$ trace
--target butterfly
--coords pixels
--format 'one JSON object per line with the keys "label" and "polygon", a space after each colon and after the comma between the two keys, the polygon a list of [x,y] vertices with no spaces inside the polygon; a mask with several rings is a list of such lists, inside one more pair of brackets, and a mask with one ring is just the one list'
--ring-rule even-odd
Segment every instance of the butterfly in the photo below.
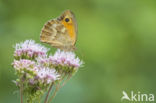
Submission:
{"label": "butterfly", "polygon": [[75,45],[77,38],[77,23],[73,12],[69,10],[64,11],[61,15],[61,16],[58,17],[47,22],[43,27],[41,31],[40,37],[40,41],[44,43],[48,43],[49,44],[53,47],[66,51],[72,51],[76,49]]}

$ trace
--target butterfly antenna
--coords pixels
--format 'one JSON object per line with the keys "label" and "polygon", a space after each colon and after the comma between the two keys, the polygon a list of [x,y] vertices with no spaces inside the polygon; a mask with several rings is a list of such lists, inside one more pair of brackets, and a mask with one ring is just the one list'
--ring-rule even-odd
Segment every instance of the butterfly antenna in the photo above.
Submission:
{"label": "butterfly antenna", "polygon": [[[85,56],[83,50],[81,48],[77,48],[76,53],[77,54],[79,55],[81,60],[82,60],[84,64],[83,65],[86,63],[83,61]],[[86,70],[84,68],[80,68],[82,70]]]}

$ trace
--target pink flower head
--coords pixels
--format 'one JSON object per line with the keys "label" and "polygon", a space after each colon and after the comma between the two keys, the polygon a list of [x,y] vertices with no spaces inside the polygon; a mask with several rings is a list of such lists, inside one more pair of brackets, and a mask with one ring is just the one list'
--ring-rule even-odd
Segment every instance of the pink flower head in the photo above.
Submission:
{"label": "pink flower head", "polygon": [[21,60],[14,60],[13,64],[12,62],[13,67],[17,70],[25,69],[29,69],[30,70],[34,68],[35,64],[35,62],[34,61],[23,59],[19,59]]}
{"label": "pink flower head", "polygon": [[36,58],[38,65],[43,66],[49,66],[49,58],[45,57],[39,57],[37,58]]}
{"label": "pink flower head", "polygon": [[55,56],[50,56],[49,58],[49,62],[50,60],[53,64],[58,65],[67,66],[77,68],[78,68],[84,63],[81,61],[80,60],[78,57],[77,58],[74,52],[68,52],[57,50],[55,54],[53,55]]}
{"label": "pink flower head", "polygon": [[36,73],[37,73],[37,76],[39,79],[40,80],[43,82],[46,82],[48,84],[57,80],[58,80],[60,75],[56,73],[55,69],[51,69],[47,67],[43,68],[38,69]]}
{"label": "pink flower head", "polygon": [[46,54],[49,49],[48,49],[45,47],[39,44],[35,43],[35,41],[33,40],[26,40],[26,41],[19,43],[16,44],[15,49],[14,56],[17,57],[26,56],[31,58],[32,57],[42,56],[46,56]]}

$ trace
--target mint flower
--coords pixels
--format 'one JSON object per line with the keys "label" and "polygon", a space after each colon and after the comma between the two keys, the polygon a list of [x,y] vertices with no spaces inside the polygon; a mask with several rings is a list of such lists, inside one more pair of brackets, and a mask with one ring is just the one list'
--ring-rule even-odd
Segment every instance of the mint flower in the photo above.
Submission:
{"label": "mint flower", "polygon": [[33,58],[40,56],[44,56],[42,57],[46,56],[46,54],[49,49],[48,49],[45,47],[39,44],[35,43],[35,41],[33,40],[27,40],[24,42],[18,43],[15,45],[15,49],[14,56],[16,58],[30,58],[28,59]]}
{"label": "mint flower", "polygon": [[50,66],[49,62],[50,64],[49,59],[48,57],[39,57],[37,58],[36,59],[37,63],[42,67],[50,67]]}
{"label": "mint flower", "polygon": [[78,57],[76,57],[75,53],[71,52],[66,52],[59,50],[57,50],[55,54],[53,55],[55,56],[50,57],[50,61],[51,59],[53,63],[57,65],[67,66],[71,67],[78,68],[84,63],[81,61],[80,60]]}
{"label": "mint flower", "polygon": [[14,60],[14,62],[12,64],[15,69],[19,71],[20,70],[26,69],[29,70],[33,70],[34,66],[35,66],[35,62],[30,60],[25,59],[21,59],[19,60]]}
{"label": "mint flower", "polygon": [[[49,51],[49,49],[37,43],[36,44],[34,40],[26,40],[26,41],[19,43],[16,44],[14,48],[15,48],[14,55],[14,60],[12,64],[13,67],[17,76],[17,78],[14,82],[20,90],[21,103],[23,103],[23,97],[25,97],[26,103],[40,103],[45,94],[46,94],[46,99],[45,97],[44,103],[50,103],[55,96],[57,91],[74,75],[82,65],[83,63],[76,55],[74,52],[67,52],[59,50],[57,50],[54,54],[49,56],[47,52]],[[52,89],[55,85],[55,89],[52,93],[52,97],[48,99]]]}
{"label": "mint flower", "polygon": [[59,80],[59,75],[55,70],[53,67],[52,69],[45,67],[47,68],[42,68],[37,70],[37,76],[42,83],[45,82],[48,84],[49,84],[57,80]]}
{"label": "mint flower", "polygon": [[49,57],[49,61],[51,65],[52,64],[59,72],[63,72],[62,71],[67,73],[67,72],[71,73],[69,72],[73,73],[78,70],[79,67],[82,66],[83,62],[84,61],[82,61],[77,57],[76,56],[74,52],[67,52],[59,50],[58,49],[54,55]]}

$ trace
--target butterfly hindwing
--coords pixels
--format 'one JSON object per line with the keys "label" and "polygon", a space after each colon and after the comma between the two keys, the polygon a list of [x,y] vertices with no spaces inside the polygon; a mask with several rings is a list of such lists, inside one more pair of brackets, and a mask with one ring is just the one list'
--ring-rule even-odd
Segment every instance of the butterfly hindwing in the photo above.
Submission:
{"label": "butterfly hindwing", "polygon": [[41,42],[45,42],[49,41],[54,40],[55,37],[57,33],[57,31],[55,27],[57,23],[57,21],[53,20],[51,20],[47,22],[44,26],[41,32],[40,38]]}
{"label": "butterfly hindwing", "polygon": [[[77,26],[75,26],[75,24],[77,25],[75,21],[72,20],[75,19],[72,13],[68,10],[66,11],[59,17],[55,19],[48,21],[44,26],[41,32],[40,39],[41,42],[47,43],[54,47],[61,49],[66,51],[75,49],[76,35]],[[70,22],[66,22],[65,19],[68,18],[70,19]]]}

